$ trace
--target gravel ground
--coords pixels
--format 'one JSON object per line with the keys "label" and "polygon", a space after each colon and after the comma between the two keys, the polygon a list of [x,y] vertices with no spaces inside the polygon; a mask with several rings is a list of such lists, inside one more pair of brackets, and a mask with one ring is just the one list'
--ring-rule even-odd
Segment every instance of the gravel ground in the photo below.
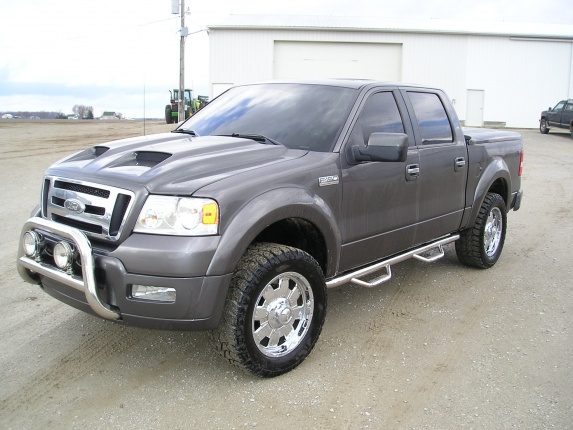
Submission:
{"label": "gravel ground", "polygon": [[[239,429],[243,428],[358,429],[524,429],[573,429],[573,289],[570,247],[573,240],[573,221],[570,214],[573,203],[572,169],[573,143],[568,134],[552,131],[548,136],[532,130],[522,130],[526,159],[522,185],[526,192],[521,210],[508,215],[509,226],[504,251],[496,267],[485,271],[464,267],[457,262],[453,246],[447,246],[445,258],[430,265],[411,260],[394,267],[394,279],[373,290],[347,286],[329,290],[329,310],[320,340],[311,355],[294,371],[273,379],[259,379],[230,367],[209,347],[206,333],[155,331],[126,327],[92,317],[63,304],[20,279],[14,266],[20,228],[39,199],[41,178],[47,166],[67,154],[104,141],[144,133],[142,122],[51,122],[0,121],[1,220],[0,273],[0,429]],[[173,126],[147,122],[145,133],[168,131]]]}

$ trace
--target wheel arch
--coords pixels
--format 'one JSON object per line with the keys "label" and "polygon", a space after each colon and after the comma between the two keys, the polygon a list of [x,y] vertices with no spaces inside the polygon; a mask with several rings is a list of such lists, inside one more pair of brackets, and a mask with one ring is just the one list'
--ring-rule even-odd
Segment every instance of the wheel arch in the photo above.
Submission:
{"label": "wheel arch", "polygon": [[335,274],[338,263],[341,239],[338,229],[334,221],[335,217],[330,208],[322,199],[302,189],[292,188],[283,188],[267,192],[246,203],[233,217],[226,227],[208,270],[207,275],[216,275],[233,273],[241,257],[251,244],[259,242],[271,242],[299,248],[310,254],[320,265],[326,278]]}
{"label": "wheel arch", "polygon": [[304,218],[295,217],[291,217],[277,221],[266,228],[254,239],[252,243],[267,242],[285,245],[300,249],[306,252],[314,258],[320,265],[325,274],[328,268],[328,249],[323,234],[317,226]]}
{"label": "wheel arch", "polygon": [[479,213],[480,208],[484,200],[489,192],[497,193],[501,196],[505,204],[507,213],[511,200],[511,175],[508,167],[505,161],[501,157],[493,160],[482,173],[481,178],[476,187],[473,199],[472,208],[465,220],[463,224],[464,228],[473,225]]}

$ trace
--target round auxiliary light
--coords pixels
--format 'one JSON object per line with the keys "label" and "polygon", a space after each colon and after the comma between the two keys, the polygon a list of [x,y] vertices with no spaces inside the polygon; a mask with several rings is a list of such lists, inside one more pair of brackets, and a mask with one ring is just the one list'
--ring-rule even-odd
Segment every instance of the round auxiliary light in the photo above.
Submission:
{"label": "round auxiliary light", "polygon": [[34,231],[27,231],[24,235],[23,242],[23,246],[25,254],[30,258],[34,258],[38,256],[40,252],[41,242],[41,236]]}
{"label": "round auxiliary light", "polygon": [[73,260],[73,250],[70,244],[66,242],[62,241],[56,244],[53,251],[53,255],[54,261],[57,267],[63,270],[67,270],[71,268]]}

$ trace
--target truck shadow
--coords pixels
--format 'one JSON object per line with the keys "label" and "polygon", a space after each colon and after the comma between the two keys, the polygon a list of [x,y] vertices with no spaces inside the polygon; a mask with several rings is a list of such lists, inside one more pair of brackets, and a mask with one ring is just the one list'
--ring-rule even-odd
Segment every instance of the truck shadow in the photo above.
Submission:
{"label": "truck shadow", "polygon": [[551,131],[545,136],[554,136],[558,138],[561,138],[573,141],[572,134],[566,130],[556,129],[551,129]]}

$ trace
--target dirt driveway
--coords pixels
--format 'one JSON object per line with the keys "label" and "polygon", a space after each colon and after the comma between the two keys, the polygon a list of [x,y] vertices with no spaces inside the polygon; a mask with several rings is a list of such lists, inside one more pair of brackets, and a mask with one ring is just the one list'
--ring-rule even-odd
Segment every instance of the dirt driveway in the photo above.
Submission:
{"label": "dirt driveway", "polygon": [[[209,348],[206,333],[154,331],[127,327],[100,320],[62,304],[19,278],[14,265],[20,228],[39,199],[41,178],[46,167],[65,155],[95,143],[144,133],[142,122],[0,122],[0,234],[3,239],[0,245],[0,429],[236,429],[256,427],[262,429],[511,429],[573,428],[573,275],[571,251],[573,244],[573,168],[573,142],[567,134],[523,131],[526,159],[523,183],[525,195],[521,211],[509,213],[509,227],[503,256],[494,268],[486,271],[465,268],[458,263],[451,245],[444,259],[431,264],[410,261],[394,267],[395,279],[372,291],[350,286],[329,290],[329,307],[325,326],[316,348],[303,364],[288,374],[270,380],[256,378],[231,368]],[[171,130],[172,126],[147,122],[146,133]]]}

